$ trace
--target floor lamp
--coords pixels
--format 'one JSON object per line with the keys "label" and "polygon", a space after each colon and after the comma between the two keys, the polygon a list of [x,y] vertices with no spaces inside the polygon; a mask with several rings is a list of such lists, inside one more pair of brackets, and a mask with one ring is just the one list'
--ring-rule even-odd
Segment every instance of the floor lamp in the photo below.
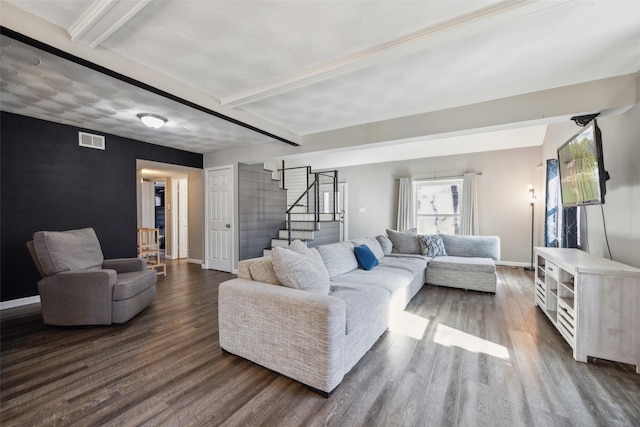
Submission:
{"label": "floor lamp", "polygon": [[536,200],[535,191],[532,185],[528,185],[528,190],[530,194],[531,216],[531,258],[529,267],[524,267],[525,270],[534,271],[534,212],[535,204]]}

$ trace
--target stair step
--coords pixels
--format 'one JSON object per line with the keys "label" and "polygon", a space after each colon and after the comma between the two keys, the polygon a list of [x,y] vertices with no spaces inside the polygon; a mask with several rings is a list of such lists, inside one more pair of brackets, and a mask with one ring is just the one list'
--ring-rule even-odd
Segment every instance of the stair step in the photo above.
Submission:
{"label": "stair step", "polygon": [[294,230],[303,230],[312,231],[319,230],[321,227],[321,223],[317,223],[314,221],[292,221],[291,224],[291,228]]}
{"label": "stair step", "polygon": [[273,238],[275,239],[271,239],[271,247],[288,247],[289,243],[288,240],[284,239],[277,239]]}
{"label": "stair step", "polygon": [[[289,243],[287,238],[283,239],[277,239],[273,238],[275,239],[271,239],[271,246],[272,248],[277,247],[283,247],[285,248],[289,246]],[[297,239],[302,241],[305,245],[309,245],[305,239]]]}
{"label": "stair step", "polygon": [[[304,222],[315,221],[315,216],[312,212],[311,214],[307,213],[292,213],[291,216],[292,221],[300,221]],[[319,216],[320,221],[335,221],[334,214],[329,214],[321,213]],[[285,220],[287,220],[287,216],[285,213]]]}
{"label": "stair step", "polygon": [[[305,230],[291,229],[291,239],[314,239],[314,230]],[[278,238],[283,239],[288,239],[289,233],[287,229],[280,229]]]}
{"label": "stair step", "polygon": [[269,256],[273,255],[271,253],[271,249],[265,249],[267,248],[263,249],[263,256]]}

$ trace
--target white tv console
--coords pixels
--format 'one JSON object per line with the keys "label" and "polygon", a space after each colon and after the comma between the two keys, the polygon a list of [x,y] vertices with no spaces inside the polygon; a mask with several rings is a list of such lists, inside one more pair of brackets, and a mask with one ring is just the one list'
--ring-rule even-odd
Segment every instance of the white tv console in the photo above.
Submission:
{"label": "white tv console", "polygon": [[593,255],[577,249],[536,247],[535,252],[535,305],[539,306],[573,349],[573,356],[576,361],[587,362],[587,356],[635,365],[636,372],[640,374],[640,269]]}

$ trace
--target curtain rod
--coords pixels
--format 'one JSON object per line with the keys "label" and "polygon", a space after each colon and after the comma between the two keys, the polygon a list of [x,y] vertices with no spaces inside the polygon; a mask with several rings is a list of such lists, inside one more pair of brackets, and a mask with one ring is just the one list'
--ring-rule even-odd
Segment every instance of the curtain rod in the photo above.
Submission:
{"label": "curtain rod", "polygon": [[[460,174],[441,175],[443,176],[433,175],[434,176],[419,175],[411,178],[415,180],[423,180],[434,179],[432,180],[444,179],[463,178],[464,174],[467,173],[472,173],[476,175],[481,175],[484,173],[480,172],[464,172]],[[395,181],[399,181],[401,179],[399,178],[395,178]]]}

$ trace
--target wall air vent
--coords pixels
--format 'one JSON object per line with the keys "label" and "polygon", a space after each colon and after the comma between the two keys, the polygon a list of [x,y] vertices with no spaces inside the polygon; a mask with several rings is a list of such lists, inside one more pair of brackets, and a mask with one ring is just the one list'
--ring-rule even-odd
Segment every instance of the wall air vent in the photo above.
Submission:
{"label": "wall air vent", "polygon": [[105,150],[105,137],[101,135],[97,135],[83,132],[79,132],[79,146],[84,147]]}

